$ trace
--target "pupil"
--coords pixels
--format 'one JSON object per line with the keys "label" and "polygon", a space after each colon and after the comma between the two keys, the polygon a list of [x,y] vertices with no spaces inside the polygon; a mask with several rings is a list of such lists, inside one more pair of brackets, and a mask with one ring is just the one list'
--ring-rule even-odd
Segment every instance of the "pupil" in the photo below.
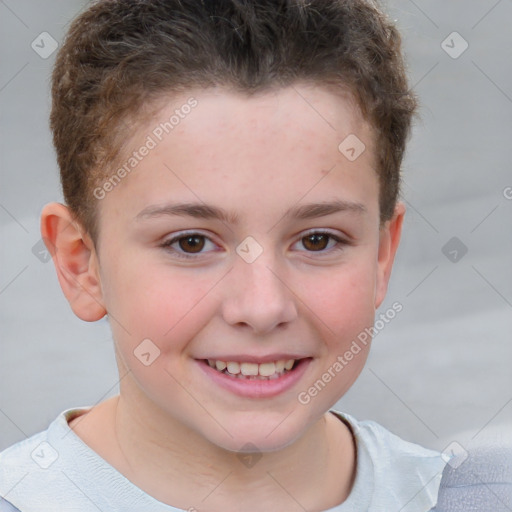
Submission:
{"label": "pupil", "polygon": [[[204,239],[202,244],[201,242],[197,243],[197,241],[203,239],[203,237],[199,236],[189,236],[182,239],[181,239],[179,243],[181,248],[186,251],[188,249],[192,248],[192,252],[198,252],[203,248],[204,244]],[[183,246],[187,244],[190,246],[188,248]],[[183,244],[183,241],[185,241],[185,244]]]}
{"label": "pupil", "polygon": [[326,241],[328,237],[327,235],[319,234],[314,234],[307,237],[306,238],[307,242],[313,242],[313,249],[319,249],[317,242],[322,239],[323,239],[324,243],[320,249],[324,249],[326,246],[325,241]]}

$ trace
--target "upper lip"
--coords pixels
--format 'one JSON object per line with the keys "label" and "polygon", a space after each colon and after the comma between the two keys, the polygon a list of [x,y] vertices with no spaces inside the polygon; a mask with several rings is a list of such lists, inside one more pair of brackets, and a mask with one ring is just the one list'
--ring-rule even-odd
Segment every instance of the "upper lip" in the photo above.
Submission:
{"label": "upper lip", "polygon": [[279,353],[275,354],[271,354],[259,356],[253,355],[230,355],[210,356],[200,359],[208,359],[216,361],[234,362],[238,362],[261,363],[273,362],[281,360],[287,361],[292,359],[297,360],[306,358],[309,356],[303,356],[295,354],[290,354]]}

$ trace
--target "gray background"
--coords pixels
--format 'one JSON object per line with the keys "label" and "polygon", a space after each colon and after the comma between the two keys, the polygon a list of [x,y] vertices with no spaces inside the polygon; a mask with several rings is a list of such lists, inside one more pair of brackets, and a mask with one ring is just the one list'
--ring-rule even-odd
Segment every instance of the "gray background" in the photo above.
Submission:
{"label": "gray background", "polygon": [[[512,269],[512,199],[510,160],[512,143],[512,57],[512,0],[390,1],[385,4],[402,31],[411,82],[422,101],[422,121],[416,124],[404,165],[404,197],[408,207],[404,231],[383,313],[395,300],[403,304],[403,310],[375,339],[368,363],[356,384],[337,406],[360,419],[373,419],[404,438],[440,450],[455,439],[464,447],[492,432],[509,433],[512,429]],[[0,335],[0,450],[45,428],[63,409],[94,404],[116,393],[118,380],[109,328],[106,320],[88,324],[75,317],[62,293],[51,261],[43,262],[36,256],[40,241],[39,216],[44,203],[62,201],[57,168],[48,126],[49,104],[49,77],[55,54],[44,60],[30,46],[44,31],[60,42],[70,19],[83,9],[87,2],[64,0],[0,0],[0,130],[1,185],[0,190]],[[453,59],[463,47],[459,35],[447,37],[455,30],[470,45],[464,53]],[[455,245],[442,249],[453,236]]]}

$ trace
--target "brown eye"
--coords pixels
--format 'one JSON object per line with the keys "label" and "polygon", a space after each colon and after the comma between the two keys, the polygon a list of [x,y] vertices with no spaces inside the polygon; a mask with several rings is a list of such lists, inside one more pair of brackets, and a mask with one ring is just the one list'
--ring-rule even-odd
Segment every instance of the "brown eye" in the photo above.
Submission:
{"label": "brown eye", "polygon": [[186,233],[168,240],[162,243],[160,246],[173,256],[180,258],[196,259],[202,256],[206,256],[210,252],[216,252],[204,250],[208,243],[213,247],[216,245],[205,235],[198,233]]}
{"label": "brown eye", "polygon": [[[300,244],[306,249],[305,253],[310,253],[314,252],[317,257],[334,255],[345,250],[349,246],[353,244],[351,242],[328,231],[310,231],[297,241],[296,244]],[[300,252],[304,252],[302,248]]]}
{"label": "brown eye", "polygon": [[303,244],[308,250],[317,251],[324,250],[327,246],[328,239],[333,237],[330,235],[319,233],[315,233],[317,234],[312,234],[307,236],[302,239],[304,241]]}
{"label": "brown eye", "polygon": [[201,235],[191,235],[180,238],[178,242],[181,249],[186,252],[190,252],[194,253],[199,252],[203,249],[204,245],[205,245],[204,240],[205,237]]}

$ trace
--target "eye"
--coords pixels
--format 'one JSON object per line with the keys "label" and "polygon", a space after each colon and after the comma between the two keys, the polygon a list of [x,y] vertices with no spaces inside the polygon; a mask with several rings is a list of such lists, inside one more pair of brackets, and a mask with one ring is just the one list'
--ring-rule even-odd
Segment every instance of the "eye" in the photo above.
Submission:
{"label": "eye", "polygon": [[[197,259],[197,256],[204,254],[203,249],[207,242],[213,243],[207,236],[197,232],[192,232],[188,233],[184,233],[167,240],[160,246],[179,258],[190,259]],[[345,246],[349,245],[348,241],[327,231],[310,231],[301,237],[299,241],[307,250],[307,252],[328,253],[335,252],[343,250]],[[325,250],[329,245],[329,240],[335,243],[330,245],[331,250]],[[172,247],[177,244],[177,247]]]}
{"label": "eye", "polygon": [[[183,233],[175,237],[164,242],[161,246],[175,255],[180,258],[191,259],[195,258],[194,254],[204,254],[201,252],[205,245],[205,241],[212,241],[205,235],[194,232]],[[176,244],[178,244],[177,248],[171,247]]]}
{"label": "eye", "polygon": [[[343,250],[345,245],[350,245],[348,241],[327,231],[311,231],[302,236],[299,242],[310,252],[330,253],[330,252]],[[329,240],[334,241],[334,245],[330,245],[332,250],[326,251]]]}

